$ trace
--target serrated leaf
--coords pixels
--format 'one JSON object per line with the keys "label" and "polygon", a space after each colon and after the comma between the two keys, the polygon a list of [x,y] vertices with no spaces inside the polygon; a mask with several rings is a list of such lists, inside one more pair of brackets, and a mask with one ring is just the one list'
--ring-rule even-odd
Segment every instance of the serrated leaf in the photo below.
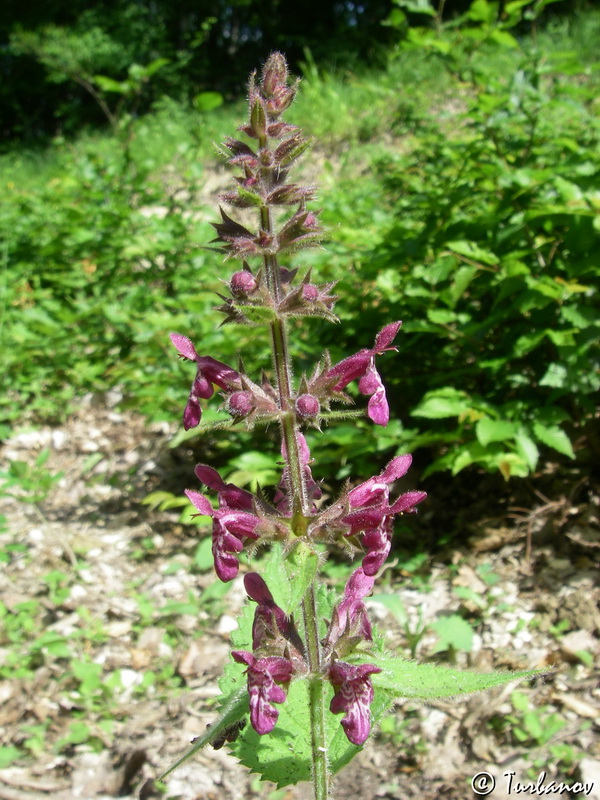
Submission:
{"label": "serrated leaf", "polygon": [[369,657],[371,662],[382,668],[382,673],[372,675],[373,685],[393,693],[395,697],[411,698],[428,700],[485,690],[517,680],[533,678],[545,673],[541,670],[530,670],[510,672],[477,673],[472,671],[462,670],[431,664],[420,664],[390,655]]}
{"label": "serrated leaf", "polygon": [[242,719],[248,711],[248,694],[244,687],[228,697],[217,720],[211,724],[204,733],[194,739],[192,746],[187,752],[164,772],[159,776],[158,781],[163,780],[203,747]]}
{"label": "serrated leaf", "polygon": [[558,425],[550,426],[535,422],[533,426],[533,430],[537,439],[544,444],[573,459],[575,456],[571,443],[567,435]]}
{"label": "serrated leaf", "polygon": [[[309,684],[307,679],[297,679],[291,683],[285,703],[278,706],[280,713],[274,731],[262,738],[251,728],[246,728],[231,748],[240,761],[253,772],[261,773],[262,780],[272,781],[280,788],[303,781],[311,781],[311,749],[308,688]],[[334,690],[326,683],[325,690],[325,719],[327,748],[332,774],[336,773],[349,762],[361,748],[349,742],[341,725],[342,715],[334,715],[328,709]],[[393,704],[393,695],[386,690],[378,690],[370,709],[373,725]]]}

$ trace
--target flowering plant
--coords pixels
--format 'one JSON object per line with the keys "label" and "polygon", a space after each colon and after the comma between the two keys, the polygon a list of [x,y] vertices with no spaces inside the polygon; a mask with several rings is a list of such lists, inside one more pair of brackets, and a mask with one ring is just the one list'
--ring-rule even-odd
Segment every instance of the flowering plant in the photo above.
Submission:
{"label": "flowering plant", "polygon": [[[258,227],[246,227],[221,209],[221,221],[214,224],[219,244],[228,259],[241,260],[241,268],[232,274],[220,308],[227,322],[267,327],[272,345],[273,377],[263,376],[260,382],[208,355],[200,355],[191,340],[177,332],[170,339],[181,357],[196,364],[196,372],[182,420],[186,430],[201,424],[202,400],[210,399],[218,386],[230,417],[251,426],[276,422],[281,430],[282,478],[270,495],[250,492],[225,481],[212,466],[196,465],[195,476],[217,500],[216,507],[198,488],[185,491],[198,513],[212,518],[212,549],[216,573],[222,581],[232,581],[240,570],[239,555],[267,544],[271,554],[261,561],[261,572],[247,571],[243,580],[250,604],[233,635],[232,659],[220,684],[223,694],[219,719],[163,777],[209,741],[220,747],[227,741],[243,764],[281,786],[312,779],[316,800],[332,797],[332,774],[349,761],[368,738],[374,722],[400,697],[430,698],[487,688],[531,673],[481,675],[432,665],[419,665],[387,652],[370,622],[364,602],[390,552],[395,516],[416,512],[426,493],[412,490],[393,497],[393,486],[411,467],[411,455],[398,455],[376,476],[345,490],[333,503],[323,504],[321,488],[312,476],[310,448],[304,432],[354,412],[331,410],[336,403],[351,404],[348,386],[357,381],[359,392],[368,397],[367,415],[377,426],[388,424],[390,410],[376,360],[391,350],[402,323],[390,321],[375,336],[373,345],[334,364],[325,352],[311,375],[295,376],[288,345],[290,319],[319,316],[335,323],[333,283],[315,284],[310,271],[299,278],[298,270],[279,261],[299,248],[316,245],[323,236],[317,212],[308,208],[316,189],[289,182],[289,172],[311,144],[297,127],[282,120],[297,93],[298,83],[290,80],[284,56],[275,52],[267,61],[260,76],[249,79],[249,120],[239,129],[251,143],[227,137],[222,148],[230,163],[241,172],[234,189],[221,197],[230,207],[256,210]],[[320,569],[334,545],[362,558],[339,597],[319,580]]]}

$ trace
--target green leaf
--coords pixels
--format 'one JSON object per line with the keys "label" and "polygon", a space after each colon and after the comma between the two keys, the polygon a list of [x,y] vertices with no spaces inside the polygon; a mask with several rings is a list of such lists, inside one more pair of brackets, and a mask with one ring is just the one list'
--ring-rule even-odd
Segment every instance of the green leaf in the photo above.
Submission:
{"label": "green leaf", "polygon": [[128,81],[119,82],[109,77],[100,75],[95,75],[94,80],[96,83],[103,91],[121,94],[126,94],[130,91],[131,87]]}
{"label": "green leaf", "polygon": [[441,298],[452,307],[456,305],[459,299],[463,296],[474,277],[478,274],[479,270],[474,266],[463,265],[456,271],[452,285],[448,290],[442,293]]}
{"label": "green leaf", "polygon": [[[279,713],[279,718],[274,729],[268,736],[268,743],[251,728],[246,728],[231,748],[242,764],[261,775],[262,779],[272,781],[278,788],[304,781],[311,781],[311,760],[310,721],[308,683],[308,679],[296,679],[290,685],[285,703],[277,706]],[[326,717],[326,734],[332,771],[337,771],[350,760],[359,748],[349,743],[340,724],[340,718],[327,712]],[[333,692],[328,684],[326,704],[329,704]]]}
{"label": "green leaf", "polygon": [[431,628],[435,631],[440,639],[440,641],[435,651],[445,650],[450,647],[466,652],[471,652],[473,643],[473,630],[470,624],[459,615],[454,614],[449,616],[442,617],[431,624]]}
{"label": "green leaf", "polygon": [[436,419],[460,416],[467,413],[471,410],[471,404],[467,395],[463,392],[450,387],[445,387],[427,393],[416,408],[411,411],[411,416],[422,417]]}
{"label": "green leaf", "polygon": [[227,698],[222,707],[218,719],[210,725],[205,732],[195,739],[190,749],[164,772],[160,776],[157,780],[161,781],[165,778],[208,743],[224,733],[234,725],[243,719],[248,710],[248,695],[245,688],[240,688]]}
{"label": "green leaf", "polygon": [[490,39],[500,46],[513,49],[514,48],[518,48],[519,44],[517,39],[507,31],[495,28],[490,35]]}
{"label": "green leaf", "polygon": [[563,388],[567,385],[568,377],[568,372],[566,366],[560,363],[550,363],[547,368],[539,383],[540,386],[549,386],[557,388]]}
{"label": "green leaf", "polygon": [[233,304],[236,309],[246,318],[251,325],[261,325],[270,324],[276,317],[276,312],[271,308],[262,306],[240,305]]}
{"label": "green leaf", "polygon": [[193,560],[194,566],[201,571],[206,571],[211,570],[213,565],[212,542],[210,537],[203,538],[195,550]]}
{"label": "green leaf", "polygon": [[595,309],[581,304],[574,304],[570,305],[563,305],[560,311],[561,317],[571,324],[581,329],[585,329],[592,325],[598,325],[598,316]]}
{"label": "green leaf", "polygon": [[427,316],[430,321],[436,324],[442,325],[446,325],[456,320],[456,314],[452,311],[448,309],[429,309],[427,312]]}
{"label": "green leaf", "polygon": [[302,542],[284,559],[283,548],[278,542],[274,542],[271,546],[268,556],[260,563],[260,571],[277,604],[290,616],[298,607],[304,596],[306,590],[313,580],[318,568],[318,555]]}
{"label": "green leaf", "polygon": [[430,664],[420,664],[390,655],[369,657],[370,661],[380,667],[383,671],[372,676],[373,685],[391,692],[395,697],[411,698],[427,700],[443,697],[449,697],[488,689],[518,680],[533,678],[543,674],[544,670],[538,670],[507,672],[479,673]]}
{"label": "green leaf", "polygon": [[495,420],[488,418],[483,418],[478,421],[475,428],[478,441],[485,447],[492,442],[502,442],[511,439],[515,436],[518,427],[515,423],[504,420]]}
{"label": "green leaf", "polygon": [[496,16],[498,9],[496,3],[488,2],[488,0],[473,0],[466,14],[466,18],[478,22],[492,24]]}
{"label": "green leaf", "polygon": [[20,750],[13,746],[0,746],[0,768],[4,768],[9,766],[15,761],[19,759],[23,754]]}
{"label": "green leaf", "polygon": [[278,465],[278,457],[254,450],[249,450],[229,462],[234,470],[228,477],[228,481],[238,486],[250,485],[252,491],[256,491],[258,485],[264,486],[277,482],[280,472]]}
{"label": "green leaf", "polygon": [[163,58],[157,58],[144,67],[144,73],[147,78],[151,77],[164,66],[169,63],[169,59]]}
{"label": "green leaf", "polygon": [[517,452],[521,455],[529,467],[530,471],[534,471],[537,465],[539,458],[539,449],[533,440],[523,428],[520,428],[515,437],[515,443],[517,448]]}
{"label": "green leaf", "polygon": [[301,542],[284,561],[285,570],[289,587],[289,599],[286,606],[281,606],[287,615],[291,615],[299,606],[308,588],[312,584],[317,573],[319,561],[318,555],[309,547],[305,543]]}
{"label": "green leaf", "polygon": [[[241,185],[237,185],[237,191],[238,195],[242,200],[247,202],[251,206],[259,207],[263,205],[263,198],[257,193],[247,189]],[[240,308],[245,308],[245,306],[237,306]]]}
{"label": "green leaf", "polygon": [[463,240],[446,242],[446,247],[452,251],[467,258],[477,262],[481,262],[487,265],[494,266],[499,263],[499,258],[491,251],[483,248],[474,242]]}
{"label": "green leaf", "polygon": [[544,425],[538,422],[534,422],[533,427],[534,434],[538,440],[544,444],[573,459],[575,456],[571,443],[566,433],[557,425]]}

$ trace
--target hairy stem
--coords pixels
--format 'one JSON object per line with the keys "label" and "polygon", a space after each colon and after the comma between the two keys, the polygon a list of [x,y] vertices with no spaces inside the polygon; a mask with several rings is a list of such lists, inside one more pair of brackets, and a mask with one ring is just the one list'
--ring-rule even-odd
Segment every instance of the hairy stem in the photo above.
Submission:
{"label": "hairy stem", "polygon": [[309,704],[311,724],[311,746],[313,783],[315,800],[327,800],[331,797],[330,793],[330,775],[325,722],[325,700],[318,630],[315,591],[313,583],[307,591],[302,604],[306,637],[307,652],[310,672],[309,683]]}
{"label": "hairy stem", "polygon": [[[310,514],[310,509],[298,437],[299,429],[295,414],[292,408],[292,376],[291,359],[288,348],[286,318],[279,315],[271,324],[273,359],[281,412],[281,428],[290,480],[290,494],[292,501],[292,530],[296,536],[305,536]],[[321,647],[319,639],[314,583],[308,589],[302,603],[308,660],[310,673],[309,682],[309,704],[310,708],[312,769],[315,800],[329,800],[330,775],[325,724],[325,703],[321,659]],[[282,297],[280,267],[276,255],[268,255],[263,258],[267,285],[277,302]],[[269,234],[273,234],[273,223],[269,207],[262,207],[260,214],[261,228]],[[266,147],[266,139],[261,142],[261,147]]]}

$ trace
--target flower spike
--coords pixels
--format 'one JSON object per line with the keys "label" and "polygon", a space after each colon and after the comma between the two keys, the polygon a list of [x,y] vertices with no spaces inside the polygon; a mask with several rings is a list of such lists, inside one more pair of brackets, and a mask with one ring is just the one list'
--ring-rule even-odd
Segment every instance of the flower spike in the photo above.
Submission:
{"label": "flower spike", "polygon": [[[180,357],[195,363],[196,372],[182,418],[186,431],[201,423],[202,403],[218,391],[233,426],[268,426],[280,432],[281,478],[275,487],[257,487],[254,491],[225,481],[213,466],[197,464],[194,474],[207,491],[185,490],[197,513],[212,519],[212,549],[215,571],[221,581],[231,581],[240,573],[240,553],[277,542],[279,562],[268,567],[270,588],[258,572],[246,572],[243,581],[249,600],[255,603],[251,631],[242,623],[236,640],[246,648],[232,651],[233,660],[243,666],[248,691],[251,726],[261,736],[274,730],[292,679],[307,679],[313,775],[325,796],[331,758],[327,751],[325,681],[334,687],[329,712],[342,715],[341,726],[352,745],[363,746],[371,730],[372,676],[379,673],[378,638],[374,635],[365,602],[391,549],[395,515],[413,512],[426,493],[412,490],[391,498],[394,483],[406,474],[413,461],[411,455],[398,455],[373,477],[345,488],[338,499],[329,502],[330,484],[313,476],[309,434],[343,415],[330,408],[333,402],[352,404],[351,382],[367,400],[367,415],[376,425],[387,426],[391,414],[385,388],[377,367],[377,357],[395,349],[394,342],[402,322],[391,322],[377,331],[372,345],[334,363],[325,350],[313,369],[295,375],[289,339],[292,319],[315,316],[337,324],[335,281],[319,282],[292,257],[297,250],[318,244],[324,234],[318,210],[309,206],[316,196],[316,187],[298,184],[290,174],[313,143],[300,129],[282,118],[297,94],[298,82],[290,77],[284,55],[273,52],[260,72],[251,75],[248,87],[248,114],[238,136],[225,138],[218,151],[236,171],[235,183],[219,196],[224,206],[214,226],[218,247],[207,248],[239,261],[236,269],[221,277],[222,293],[217,293],[224,324],[244,324],[250,331],[242,340],[258,354],[262,346],[253,343],[252,330],[268,329],[273,367],[254,382],[247,374],[240,355],[237,370],[207,355],[199,355],[192,340],[176,332],[170,338]],[[332,606],[317,590],[319,571],[329,545],[340,545],[351,556],[360,550],[363,563],[353,570],[342,594]],[[230,666],[234,701],[238,711],[240,669]],[[289,744],[296,727],[291,724],[276,734]],[[217,742],[234,741],[227,727]],[[330,616],[324,637],[319,616]],[[288,714],[295,718],[300,692]],[[304,622],[297,628],[294,617]],[[245,215],[236,219],[239,208]]]}

